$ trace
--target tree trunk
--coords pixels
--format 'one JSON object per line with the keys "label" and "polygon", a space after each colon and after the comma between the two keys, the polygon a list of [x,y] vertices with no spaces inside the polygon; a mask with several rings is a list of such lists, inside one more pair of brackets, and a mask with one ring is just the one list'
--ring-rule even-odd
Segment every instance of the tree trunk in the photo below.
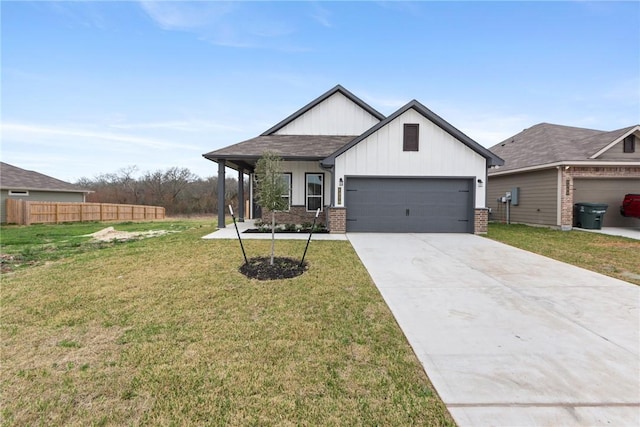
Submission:
{"label": "tree trunk", "polygon": [[271,250],[271,254],[270,265],[274,266],[274,252],[275,232],[275,213],[272,209],[272,235]]}

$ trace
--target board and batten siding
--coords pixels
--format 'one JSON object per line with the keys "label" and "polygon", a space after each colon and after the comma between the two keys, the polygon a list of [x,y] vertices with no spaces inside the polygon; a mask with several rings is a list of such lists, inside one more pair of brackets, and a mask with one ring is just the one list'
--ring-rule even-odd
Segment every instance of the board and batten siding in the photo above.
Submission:
{"label": "board and batten siding", "polygon": [[9,191],[4,189],[0,191],[0,223],[6,223],[6,199],[9,198],[30,201],[57,202],[85,202],[85,193],[79,192],[48,191],[26,190],[23,191],[28,191],[28,195],[22,196],[8,195]]}
{"label": "board and batten siding", "polygon": [[306,173],[324,173],[324,178],[323,182],[324,198],[323,203],[325,206],[330,204],[331,191],[330,184],[331,177],[328,171],[321,169],[318,162],[310,161],[288,161],[282,163],[282,171],[285,173],[292,173],[292,197],[291,204],[294,206],[306,206]]}
{"label": "board and batten siding", "polygon": [[559,225],[557,216],[558,210],[557,194],[558,176],[557,168],[538,171],[500,176],[489,176],[487,192],[488,206],[491,210],[490,220],[501,221],[506,221],[506,205],[501,203],[496,200],[515,187],[520,187],[519,205],[510,207],[510,221],[514,223],[535,224],[554,226]]}
{"label": "board and batten siding", "polygon": [[[473,178],[475,183],[479,178],[486,183],[486,159],[413,109],[409,109],[392,121],[337,157],[335,161],[335,184],[337,189],[339,180],[347,176],[434,177],[460,177]],[[403,151],[403,131],[405,123],[419,124],[419,151]],[[486,206],[484,188],[476,188],[475,207],[482,208]]]}
{"label": "board and batten siding", "polygon": [[360,135],[378,123],[380,121],[341,93],[337,92],[322,102],[284,126],[275,133],[277,135],[339,135],[343,136],[354,135]]}

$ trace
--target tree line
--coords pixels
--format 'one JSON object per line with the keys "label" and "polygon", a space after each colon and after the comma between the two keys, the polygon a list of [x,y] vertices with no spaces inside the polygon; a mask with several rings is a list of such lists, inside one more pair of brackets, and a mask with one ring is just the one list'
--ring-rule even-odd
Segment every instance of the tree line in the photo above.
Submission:
{"label": "tree line", "polygon": [[[173,167],[163,170],[150,171],[140,174],[137,166],[128,166],[115,172],[102,174],[92,178],[82,178],[76,182],[78,186],[93,191],[87,195],[87,202],[127,204],[158,206],[165,207],[167,215],[186,215],[209,214],[218,213],[218,180],[217,176],[202,178],[194,174],[187,168]],[[225,179],[225,207],[229,204],[236,206],[238,198],[238,181],[234,178],[230,177]]]}

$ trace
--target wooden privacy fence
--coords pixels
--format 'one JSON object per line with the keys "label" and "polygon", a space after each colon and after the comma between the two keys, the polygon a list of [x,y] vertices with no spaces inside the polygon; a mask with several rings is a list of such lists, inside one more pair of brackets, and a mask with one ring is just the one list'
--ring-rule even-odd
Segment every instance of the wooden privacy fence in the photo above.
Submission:
{"label": "wooden privacy fence", "polygon": [[153,206],[95,203],[47,202],[18,200],[20,199],[6,199],[7,224],[29,225],[36,223],[52,223],[98,221],[135,221],[165,219],[165,208]]}

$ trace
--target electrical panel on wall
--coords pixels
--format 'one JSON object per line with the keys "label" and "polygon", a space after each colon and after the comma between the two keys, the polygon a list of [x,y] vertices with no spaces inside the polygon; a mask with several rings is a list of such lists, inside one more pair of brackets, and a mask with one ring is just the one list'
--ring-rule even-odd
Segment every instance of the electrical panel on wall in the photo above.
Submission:
{"label": "electrical panel on wall", "polygon": [[511,191],[511,205],[516,206],[520,205],[519,204],[519,196],[520,188],[518,187],[514,187]]}

